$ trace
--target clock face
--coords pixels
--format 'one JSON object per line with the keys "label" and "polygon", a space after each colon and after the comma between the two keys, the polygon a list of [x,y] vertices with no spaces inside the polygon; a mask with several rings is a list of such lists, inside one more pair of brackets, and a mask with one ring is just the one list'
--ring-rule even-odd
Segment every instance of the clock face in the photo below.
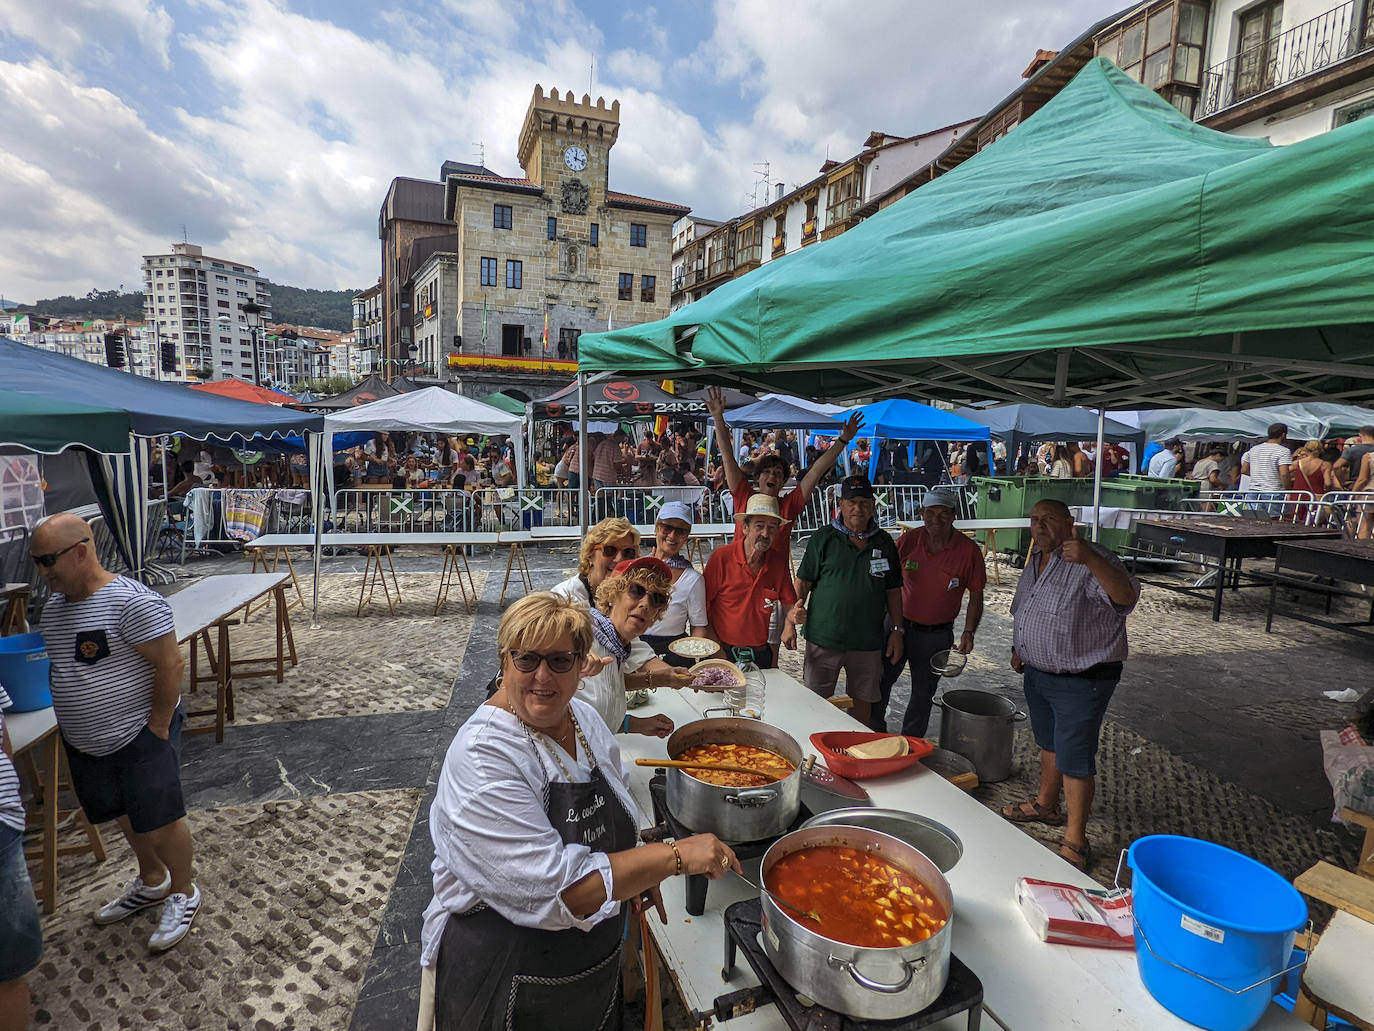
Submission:
{"label": "clock face", "polygon": [[568,147],[564,152],[563,158],[565,163],[568,168],[574,171],[580,171],[586,168],[587,162],[587,153],[581,147],[574,145]]}

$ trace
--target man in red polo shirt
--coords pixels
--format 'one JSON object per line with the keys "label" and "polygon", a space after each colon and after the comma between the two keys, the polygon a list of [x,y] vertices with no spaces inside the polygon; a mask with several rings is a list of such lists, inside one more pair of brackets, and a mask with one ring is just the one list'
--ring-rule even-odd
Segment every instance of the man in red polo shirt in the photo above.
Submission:
{"label": "man in red polo shirt", "polygon": [[750,656],[740,654],[745,648],[752,651],[752,661],[761,668],[772,668],[776,663],[776,655],[768,637],[775,605],[789,607],[797,601],[786,555],[772,547],[787,521],[780,515],[777,497],[756,493],[734,517],[741,530],[729,545],[717,548],[712,552],[705,571],[708,622],[727,657],[737,662]]}
{"label": "man in red polo shirt", "polygon": [[[952,491],[936,488],[923,495],[922,527],[905,531],[896,542],[903,578],[904,653],[912,679],[911,697],[902,721],[902,734],[924,738],[931,713],[932,702],[940,677],[931,671],[931,657],[950,648],[966,654],[973,650],[974,637],[982,615],[986,572],[982,555],[976,543],[953,527],[957,498]],[[886,732],[886,711],[892,687],[901,674],[902,662],[886,664],[880,687],[880,700],[871,709],[870,726],[875,730]],[[954,645],[953,624],[958,616],[966,590],[970,597],[959,644]]]}
{"label": "man in red polo shirt", "polygon": [[[741,470],[733,449],[730,432],[725,421],[725,399],[719,387],[712,387],[708,393],[707,404],[713,420],[718,448],[736,514],[743,512],[750,497],[758,493],[778,499],[780,516],[786,521],[771,546],[785,557],[789,553],[792,527],[805,508],[810,496],[836,462],[848,443],[854,439],[862,422],[861,416],[856,413],[844,422],[837,442],[825,450],[808,469],[795,488],[785,496],[779,496],[790,472],[787,464],[777,452],[770,452],[755,461],[756,490]],[[742,535],[737,518],[737,539]]]}

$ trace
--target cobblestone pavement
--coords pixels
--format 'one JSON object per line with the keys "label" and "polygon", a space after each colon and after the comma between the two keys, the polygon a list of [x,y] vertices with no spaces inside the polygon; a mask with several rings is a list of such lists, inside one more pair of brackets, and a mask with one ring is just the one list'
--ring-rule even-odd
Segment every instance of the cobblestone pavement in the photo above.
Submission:
{"label": "cobblestone pavement", "polygon": [[[166,956],[149,957],[143,945],[156,917],[146,914],[107,928],[94,928],[88,913],[133,871],[115,827],[104,828],[110,858],[100,865],[87,856],[62,859],[59,912],[45,919],[45,957],[32,976],[37,1025],[64,1028],[351,1028],[355,1031],[409,1031],[417,1007],[420,914],[430,898],[428,812],[439,763],[457,728],[481,701],[496,666],[495,634],[505,552],[472,556],[481,603],[470,617],[455,594],[439,617],[431,611],[440,558],[418,548],[396,555],[403,600],[395,618],[376,600],[362,618],[353,616],[363,559],[352,554],[324,560],[319,631],[297,609],[292,616],[301,661],[279,686],[266,679],[241,682],[236,691],[238,715],[220,746],[209,736],[189,738],[184,747],[184,778],[206,906],[191,937]],[[1180,596],[1149,586],[1129,623],[1132,655],[1108,713],[1099,760],[1099,793],[1089,831],[1098,857],[1092,874],[1110,883],[1118,851],[1142,834],[1164,832],[1201,836],[1249,853],[1291,877],[1320,857],[1350,864],[1356,838],[1331,821],[1331,796],[1322,772],[1317,730],[1339,725],[1347,707],[1324,698],[1321,691],[1369,682],[1371,645],[1286,619],[1264,633],[1265,591],[1229,593],[1220,624],[1210,621],[1210,598]],[[989,585],[985,618],[966,671],[952,685],[1000,692],[1023,705],[1018,678],[1007,666],[1011,624],[1006,612],[1018,573],[1002,565],[1002,585]],[[978,789],[976,797],[992,809],[1033,794],[1037,754],[1027,730],[1017,734],[1013,777]],[[568,575],[576,561],[571,548],[530,553],[536,587],[547,587]],[[241,556],[190,563],[191,576],[245,571]],[[251,640],[271,623],[259,618],[233,632],[238,655],[266,647]],[[899,720],[908,694],[905,676],[894,690],[890,720]],[[800,680],[801,653],[783,653],[780,666]],[[1026,831],[1054,847],[1057,831],[1027,824]],[[680,1009],[668,1006],[670,1027],[688,1026]],[[309,601],[306,562],[297,565]],[[927,736],[938,738],[938,709]]]}

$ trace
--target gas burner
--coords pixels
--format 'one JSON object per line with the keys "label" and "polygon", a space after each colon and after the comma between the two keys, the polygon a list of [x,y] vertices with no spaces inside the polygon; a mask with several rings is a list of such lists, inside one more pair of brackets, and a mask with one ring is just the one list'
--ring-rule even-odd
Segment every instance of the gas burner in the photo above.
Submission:
{"label": "gas burner", "polygon": [[797,994],[771,964],[759,942],[762,925],[761,904],[757,898],[733,903],[725,911],[725,963],[721,976],[728,982],[733,976],[737,949],[741,951],[762,984],[718,997],[714,1002],[714,1018],[722,1023],[773,1002],[789,1028],[800,1031],[914,1031],[966,1011],[968,1031],[979,1031],[981,1024],[983,989],[980,979],[954,955],[950,956],[948,978],[944,989],[936,1000],[917,1014],[894,1020],[858,1020],[812,1003],[802,1004]]}
{"label": "gas burner", "polygon": [[[658,769],[651,778],[649,784],[655,822],[658,826],[645,833],[645,838],[661,838],[667,836],[678,838],[686,837],[699,832],[682,824],[671,814],[666,803],[666,770]],[[704,911],[709,879],[703,875],[688,875],[685,879],[686,910],[689,915],[700,916]],[[752,842],[728,843],[739,859],[757,858],[764,855],[781,834]],[[814,814],[802,801],[795,821],[782,833],[788,833],[798,828]]]}

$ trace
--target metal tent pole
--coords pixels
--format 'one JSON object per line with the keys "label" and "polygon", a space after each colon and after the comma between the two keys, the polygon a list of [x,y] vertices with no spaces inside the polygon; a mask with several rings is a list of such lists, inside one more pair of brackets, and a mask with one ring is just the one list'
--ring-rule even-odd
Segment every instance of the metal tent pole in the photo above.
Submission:
{"label": "metal tent pole", "polygon": [[1093,542],[1098,542],[1100,534],[1100,514],[1105,418],[1105,412],[1104,408],[1099,408],[1098,413],[1095,460],[1094,467],[1092,538]]}
{"label": "metal tent pole", "polygon": [[585,537],[588,529],[589,494],[588,489],[587,420],[587,405],[586,374],[579,369],[577,376],[577,388],[579,419],[578,438],[579,487],[578,492],[579,522],[580,535]]}

